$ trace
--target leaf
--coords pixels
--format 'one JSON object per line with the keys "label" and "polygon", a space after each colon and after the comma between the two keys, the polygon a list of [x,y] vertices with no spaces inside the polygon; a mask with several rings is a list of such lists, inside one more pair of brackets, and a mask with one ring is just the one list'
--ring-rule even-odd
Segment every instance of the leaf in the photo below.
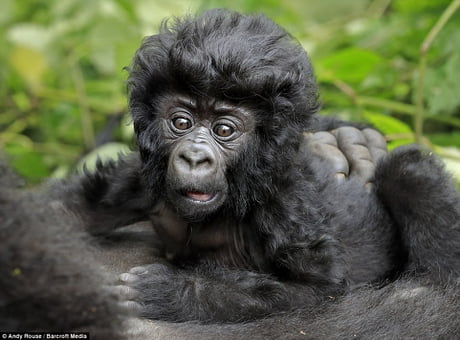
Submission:
{"label": "leaf", "polygon": [[364,119],[371,124],[385,135],[400,135],[402,136],[388,142],[387,146],[389,150],[392,150],[399,146],[409,144],[414,142],[413,138],[409,138],[406,136],[413,136],[412,131],[410,127],[405,123],[393,117],[376,112],[366,111],[363,115]]}
{"label": "leaf", "polygon": [[9,61],[11,65],[16,71],[32,88],[38,88],[41,84],[42,78],[47,68],[44,55],[36,50],[28,47],[20,46],[16,46],[12,51],[9,58]]}
{"label": "leaf", "polygon": [[5,152],[9,155],[10,163],[15,171],[20,175],[32,180],[37,181],[49,175],[49,171],[47,166],[44,161],[43,155],[37,152],[33,151],[28,143],[15,142],[13,143],[7,143],[5,146]]}
{"label": "leaf", "polygon": [[317,68],[319,78],[328,79],[337,79],[351,83],[359,83],[365,79],[376,66],[383,62],[381,57],[379,55],[368,50],[353,48],[349,48],[340,51],[319,61]]}
{"label": "leaf", "polygon": [[456,132],[446,133],[435,134],[432,134],[428,136],[431,142],[437,145],[442,146],[455,146],[460,148],[460,131]]}
{"label": "leaf", "polygon": [[393,150],[398,147],[409,144],[413,143],[415,141],[412,139],[398,139],[396,140],[388,141],[387,143],[387,147],[389,151]]}
{"label": "leaf", "polygon": [[426,75],[425,90],[426,98],[430,114],[434,114],[445,113],[443,114],[453,113],[457,107],[460,107],[460,78],[458,75],[458,71],[460,68],[460,55],[457,53],[451,56],[442,66],[428,69]]}
{"label": "leaf", "polygon": [[438,9],[443,7],[447,7],[452,0],[439,0],[435,1],[431,0],[393,0],[392,6],[396,11],[410,14],[424,11],[428,11],[434,9]]}
{"label": "leaf", "polygon": [[25,153],[13,159],[12,164],[15,169],[19,172],[19,174],[33,180],[39,180],[49,175],[49,171],[45,163],[41,154],[32,151],[32,152]]}
{"label": "leaf", "polygon": [[405,134],[412,133],[411,128],[405,123],[393,117],[376,112],[369,111],[365,111],[363,115],[364,119],[386,135],[393,134]]}

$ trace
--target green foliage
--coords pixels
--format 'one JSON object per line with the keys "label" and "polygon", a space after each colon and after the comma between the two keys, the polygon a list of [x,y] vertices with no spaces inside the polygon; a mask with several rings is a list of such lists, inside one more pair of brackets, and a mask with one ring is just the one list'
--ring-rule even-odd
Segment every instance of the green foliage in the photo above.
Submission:
{"label": "green foliage", "polygon": [[[360,85],[371,73],[379,65],[383,62],[382,58],[377,54],[369,50],[354,48],[345,48],[325,57],[320,60],[316,66],[317,75],[324,81],[332,81],[339,79],[349,84],[353,84]],[[353,69],[353,73],[349,71]]]}
{"label": "green foliage", "polygon": [[388,143],[388,148],[391,150],[398,146],[414,142],[413,132],[409,125],[391,116],[382,114],[378,112],[364,111],[363,117],[367,122],[373,126],[378,127],[379,131],[386,135],[389,140]]}
{"label": "green foliage", "polygon": [[447,56],[446,60],[444,60],[434,69],[429,69],[426,78],[426,86],[425,90],[427,101],[428,112],[433,115],[437,114],[444,115],[455,115],[455,114],[460,106],[460,79],[459,75],[460,65],[460,53],[454,53]]}
{"label": "green foliage", "polygon": [[[85,164],[90,168],[98,157],[114,157],[132,144],[132,128],[127,120],[125,80],[127,75],[123,68],[129,66],[131,57],[145,35],[155,33],[162,18],[214,7],[225,7],[246,12],[263,12],[289,30],[308,51],[315,67],[320,86],[324,114],[335,114],[343,118],[369,122],[386,134],[390,142],[390,148],[413,141],[413,118],[419,112],[414,100],[420,73],[420,46],[430,31],[452,1],[408,0],[329,0],[325,1],[227,0],[171,0],[167,2],[152,0],[22,0],[1,0],[0,5],[0,107],[0,150],[6,153],[18,171],[32,181],[38,181],[48,176],[63,176]],[[460,173],[460,48],[460,14],[458,10],[440,30],[428,52],[423,92],[424,116],[424,142],[445,158],[452,173]]]}

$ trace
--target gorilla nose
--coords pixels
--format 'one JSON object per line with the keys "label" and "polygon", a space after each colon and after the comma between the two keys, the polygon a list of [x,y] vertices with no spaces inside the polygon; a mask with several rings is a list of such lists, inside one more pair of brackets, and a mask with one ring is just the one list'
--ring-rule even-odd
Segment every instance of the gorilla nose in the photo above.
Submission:
{"label": "gorilla nose", "polygon": [[212,154],[212,151],[203,145],[195,145],[188,148],[183,149],[178,155],[176,167],[180,167],[182,171],[195,171],[199,170],[212,173],[216,165],[215,159]]}

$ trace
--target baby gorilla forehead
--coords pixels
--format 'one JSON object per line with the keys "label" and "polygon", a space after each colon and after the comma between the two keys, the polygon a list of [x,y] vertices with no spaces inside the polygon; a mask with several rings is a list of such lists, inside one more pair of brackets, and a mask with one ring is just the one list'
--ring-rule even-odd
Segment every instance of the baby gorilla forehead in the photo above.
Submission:
{"label": "baby gorilla forehead", "polygon": [[236,111],[242,109],[244,105],[241,105],[242,101],[236,101],[224,98],[221,96],[214,96],[210,94],[194,94],[194,91],[190,91],[187,95],[179,91],[172,91],[160,98],[160,105],[165,105],[169,104],[178,105],[188,108],[195,111],[201,111],[218,114]]}

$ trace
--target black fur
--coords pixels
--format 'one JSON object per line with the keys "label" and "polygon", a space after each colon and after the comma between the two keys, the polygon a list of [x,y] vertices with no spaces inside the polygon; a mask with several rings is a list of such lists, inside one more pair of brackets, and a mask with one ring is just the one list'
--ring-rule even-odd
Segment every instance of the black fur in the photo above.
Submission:
{"label": "black fur", "polygon": [[[166,142],[162,114],[170,99],[184,94],[203,104],[218,99],[249,110],[256,124],[249,140],[240,152],[225,163],[228,197],[218,211],[196,220],[175,216],[170,223],[171,227],[185,219],[189,237],[185,243],[167,250],[172,259],[133,270],[126,282],[138,292],[136,299],[142,304],[143,314],[149,318],[173,321],[234,322],[252,320],[285,311],[299,310],[299,317],[292,313],[273,319],[298,328],[312,338],[370,337],[425,336],[430,331],[432,336],[447,337],[459,330],[458,320],[448,317],[459,310],[457,281],[460,273],[460,197],[449,177],[434,156],[414,147],[398,149],[377,166],[374,183],[376,190],[370,194],[356,179],[339,185],[333,179],[331,170],[326,168],[311,155],[299,152],[305,131],[330,130],[346,123],[324,119],[314,114],[318,109],[316,85],[308,59],[302,49],[279,27],[263,16],[247,16],[225,11],[211,11],[199,16],[177,20],[172,26],[165,25],[160,34],[146,39],[136,55],[130,70],[129,96],[140,152],[140,161],[136,156],[107,165],[100,164],[95,174],[86,174],[67,183],[56,185],[48,195],[64,202],[65,207],[79,216],[82,225],[95,235],[122,225],[149,218],[154,207],[163,202],[174,211],[174,202],[166,197],[168,160],[172,146]],[[259,335],[269,322],[262,321],[244,326],[220,326],[235,336]],[[203,230],[218,231],[225,241],[221,248],[215,240],[205,247],[198,246],[207,238]],[[195,333],[214,334],[207,327],[186,325]],[[380,290],[358,287],[372,283],[382,285],[397,280]],[[54,252],[53,233],[42,243]],[[21,240],[10,237],[7,247],[22,246]],[[79,291],[82,284],[68,285],[69,295]],[[4,301],[11,303],[18,298],[6,293]],[[73,317],[61,309],[63,319],[72,321]],[[431,316],[424,315],[425,306],[433,311]],[[53,278],[54,272],[45,271],[45,278]],[[0,287],[9,289],[9,277]],[[28,284],[17,290],[28,293]],[[46,296],[46,289],[32,296]],[[412,321],[421,328],[407,327]],[[447,306],[440,303],[445,293]],[[49,327],[60,328],[48,320]],[[414,297],[420,297],[422,309]],[[395,321],[387,316],[395,312]],[[432,328],[439,321],[442,328]],[[428,292],[435,295],[430,302]],[[76,274],[83,272],[76,266]]]}
{"label": "black fur", "polygon": [[25,192],[18,189],[18,179],[11,174],[5,164],[0,161],[0,172],[2,176],[0,182],[0,238],[2,242],[0,249],[0,331],[63,331],[78,330],[91,332],[95,339],[119,339],[121,335],[121,321],[128,314],[118,306],[118,297],[104,286],[110,283],[97,261],[93,261],[93,253],[87,236],[82,231],[79,219],[66,211],[61,202],[50,200],[44,192]]}

